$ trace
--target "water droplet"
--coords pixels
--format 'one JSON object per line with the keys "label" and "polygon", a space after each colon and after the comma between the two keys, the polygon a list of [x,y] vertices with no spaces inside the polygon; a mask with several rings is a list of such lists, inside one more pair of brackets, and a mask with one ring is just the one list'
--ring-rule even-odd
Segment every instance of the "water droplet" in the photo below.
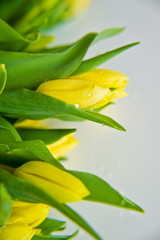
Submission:
{"label": "water droplet", "polygon": [[88,96],[91,97],[92,95],[92,93],[89,93]]}
{"label": "water droplet", "polygon": [[79,109],[80,105],[79,104],[75,104],[75,107]]}

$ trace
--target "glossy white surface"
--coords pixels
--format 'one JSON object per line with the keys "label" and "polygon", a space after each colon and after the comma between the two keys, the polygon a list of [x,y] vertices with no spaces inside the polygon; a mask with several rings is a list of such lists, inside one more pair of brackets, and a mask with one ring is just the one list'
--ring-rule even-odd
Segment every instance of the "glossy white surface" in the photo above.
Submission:
{"label": "glossy white surface", "polygon": [[[119,122],[127,129],[127,133],[121,132],[86,121],[85,123],[62,123],[54,122],[53,126],[67,126],[76,127],[78,131],[75,135],[80,142],[78,147],[68,154],[70,160],[64,164],[69,168],[92,172],[103,178],[123,194],[140,205],[147,211],[145,215],[134,213],[100,204],[83,202],[70,205],[75,209],[100,233],[104,240],[160,240],[160,234],[160,153],[159,149],[160,119],[159,97],[160,87],[160,78],[159,74],[160,64],[160,2],[155,0],[149,1],[141,0],[137,1],[121,0],[94,0],[90,8],[72,21],[69,22],[59,28],[53,30],[54,34],[58,36],[60,43],[75,40],[90,31],[99,31],[109,27],[117,27],[126,26],[125,32],[98,44],[89,51],[88,56],[92,56],[98,53],[121,46],[121,45],[137,41],[142,41],[141,45],[133,48],[106,63],[102,67],[122,72],[130,77],[130,83],[127,88],[129,95],[127,98],[120,100],[114,105],[105,110],[104,113],[112,117]],[[80,230],[80,234],[74,239],[79,240],[88,240],[93,238]],[[53,210],[51,216],[66,219],[60,216]],[[72,232],[71,228],[72,224],[68,224],[68,232]]]}

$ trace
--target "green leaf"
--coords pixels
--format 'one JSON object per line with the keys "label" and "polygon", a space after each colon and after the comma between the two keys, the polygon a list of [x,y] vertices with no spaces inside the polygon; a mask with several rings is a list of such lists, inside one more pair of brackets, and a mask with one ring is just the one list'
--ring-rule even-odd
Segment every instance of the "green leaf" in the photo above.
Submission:
{"label": "green leaf", "polygon": [[124,208],[128,210],[132,210],[144,213],[144,210],[136,204],[133,202],[129,200],[113,188],[106,182],[102,179],[92,174],[83,172],[73,171],[69,171],[69,172],[81,180],[88,189],[90,191],[90,195],[85,198],[85,200],[90,201],[102,203],[112,205],[118,207]]}
{"label": "green leaf", "polygon": [[11,198],[6,189],[3,183],[0,183],[0,227],[2,227],[6,223],[9,218],[11,214],[12,208],[12,203]]}
{"label": "green leaf", "polygon": [[112,50],[102,54],[90,59],[84,60],[81,64],[76,70],[76,71],[72,73],[72,75],[81,74],[81,73],[89,71],[95,68],[105,62],[116,56],[126,50],[132,47],[137,45],[138,44],[140,43],[138,42],[130,44],[129,44],[125,46]]}
{"label": "green leaf", "polygon": [[[122,32],[125,28],[108,28],[110,29],[106,29],[99,33],[92,42],[92,44],[98,43],[97,42],[105,39],[116,35]],[[51,53],[61,52],[66,50],[70,48],[75,43],[71,43],[71,44],[56,46],[52,48],[47,48],[43,50],[42,51],[42,52]]]}
{"label": "green leaf", "polygon": [[103,38],[107,35],[105,30],[104,32],[98,34],[96,33],[91,33],[85,36],[79,40],[68,49],[63,52],[59,53],[35,53],[35,54],[20,52],[12,52],[0,51],[0,61],[6,65],[7,73],[7,78],[6,89],[12,89],[23,88],[36,89],[42,82],[55,79],[66,78],[71,75],[87,71],[97,66],[115,56],[125,50],[138,43],[131,44],[98,56],[96,57],[82,62],[83,59],[88,49],[93,42],[99,40]]}
{"label": "green leaf", "polygon": [[0,153],[7,153],[5,152],[9,151],[9,149],[8,145],[4,144],[0,144]]}
{"label": "green leaf", "polygon": [[[27,9],[24,16],[23,16],[14,24],[14,28],[23,33],[32,31],[34,30],[35,31],[47,28],[55,23],[60,20],[61,16],[65,10],[68,4],[67,3],[65,0],[58,1],[54,1],[52,0],[52,2],[50,2],[50,8],[48,8],[48,1],[45,1],[39,2],[37,5],[37,2],[32,1],[30,5]],[[46,2],[46,6],[45,7],[45,2]]]}
{"label": "green leaf", "polygon": [[46,145],[51,144],[59,140],[65,136],[72,133],[76,131],[76,129],[42,129],[24,128],[17,128],[17,130],[20,135],[24,141],[26,140],[41,139]]}
{"label": "green leaf", "polygon": [[46,193],[42,190],[34,185],[28,182],[13,176],[8,172],[0,168],[0,181],[2,181],[5,185],[7,189],[7,190],[12,197],[12,199],[18,200],[20,201],[31,202],[35,203],[40,202],[47,204],[54,208],[55,208],[70,219],[75,223],[92,235],[95,239],[100,240],[101,240],[101,238],[88,224],[83,218],[68,206],[64,204],[59,203]]}
{"label": "green leaf", "polygon": [[21,138],[15,128],[4,118],[0,116],[0,133],[1,131],[0,138],[0,143],[4,143],[13,142],[21,141]]}
{"label": "green leaf", "polygon": [[97,43],[98,41],[105,40],[103,39],[109,38],[118,34],[122,32],[122,30],[123,32],[125,28],[108,28],[110,29],[106,29],[99,33],[92,43],[93,44]]}
{"label": "green leaf", "polygon": [[74,238],[78,233],[78,231],[77,231],[71,235],[61,236],[43,236],[39,235],[38,237],[38,235],[34,235],[32,239],[33,240],[65,240]]}
{"label": "green leaf", "polygon": [[[80,121],[81,122],[85,120],[85,119],[75,116],[67,115],[65,115],[61,114],[63,115],[58,115],[58,117],[57,118],[63,121]],[[112,104],[115,104],[112,102],[110,102],[101,107],[96,109],[90,110],[90,112],[94,111],[92,112],[98,112],[102,110]]]}
{"label": "green leaf", "polygon": [[2,93],[5,87],[7,79],[7,74],[6,69],[4,64],[0,64],[0,95]]}
{"label": "green leaf", "polygon": [[100,119],[105,122],[107,122],[107,126],[117,129],[117,130],[126,131],[126,129],[121,126],[121,125],[111,118],[107,116],[101,114],[93,111],[92,112],[89,110],[87,110],[85,111],[90,113],[91,112],[93,116],[94,116]]}
{"label": "green leaf", "polygon": [[13,51],[18,51],[24,48],[30,44],[31,43],[37,41],[39,37],[39,33],[38,32],[30,34],[30,35],[24,37],[17,32],[10,26],[4,21],[1,18],[0,20],[0,50]]}
{"label": "green leaf", "polygon": [[7,80],[6,89],[11,89],[24,88],[22,87],[33,89],[37,88],[40,84],[46,80],[51,80],[59,78],[65,78],[73,73],[77,68],[80,64],[88,48],[93,40],[97,35],[96,33],[92,33],[85,36],[74,44],[71,48],[63,53],[57,54],[40,54],[35,53],[35,54],[19,52],[10,52],[0,51],[0,62],[2,62],[6,65],[7,73]]}
{"label": "green leaf", "polygon": [[36,227],[41,229],[41,233],[44,235],[50,235],[52,232],[60,230],[65,227],[66,222],[54,219],[48,219],[50,218],[45,219],[39,226]]}
{"label": "green leaf", "polygon": [[[6,152],[4,152],[4,145],[2,145],[2,151],[0,151],[0,163],[6,165],[13,167],[18,167],[25,163],[26,162],[33,160],[39,160],[47,162],[59,168],[64,169],[64,168],[61,163],[56,160],[50,152],[44,143],[40,140],[32,140],[30,141],[25,141],[10,143],[7,144],[8,150],[6,147]],[[1,146],[0,148],[1,150]]]}
{"label": "green leaf", "polygon": [[20,1],[12,0],[8,0],[6,1],[0,1],[0,10],[1,8],[0,14],[0,18],[1,18],[7,21],[7,22],[11,21],[12,22],[15,16],[17,18],[19,14],[23,14],[22,9],[23,4],[21,3],[25,3],[24,7],[26,4],[26,0],[18,0]]}
{"label": "green leaf", "polygon": [[76,108],[74,105],[70,104],[49,96],[30,90],[24,89],[19,90],[3,92],[0,96],[0,113],[10,117],[24,118],[31,119],[58,118],[62,114],[70,115],[79,117],[108,126],[115,128],[122,131],[126,130],[122,126],[112,119],[106,116],[99,114],[94,113],[93,111],[89,111]]}

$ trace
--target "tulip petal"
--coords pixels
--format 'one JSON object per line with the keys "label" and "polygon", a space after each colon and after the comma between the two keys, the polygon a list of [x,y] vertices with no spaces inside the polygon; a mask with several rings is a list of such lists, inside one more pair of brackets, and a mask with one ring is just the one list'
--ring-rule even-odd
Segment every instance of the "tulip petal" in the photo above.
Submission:
{"label": "tulip petal", "polygon": [[94,105],[93,109],[97,109],[102,107],[106,105],[106,104],[110,102],[115,102],[113,101],[119,98],[122,98],[128,96],[128,95],[125,91],[121,90],[115,90],[113,91],[109,91],[107,95],[106,93],[106,95],[101,101]]}
{"label": "tulip petal", "polygon": [[3,240],[28,240],[32,239],[33,235],[35,234],[35,230],[31,229],[33,228],[24,224],[12,224],[14,225],[9,225],[4,228],[0,231],[0,239]]}
{"label": "tulip petal", "polygon": [[125,86],[128,82],[126,81],[128,78],[128,77],[121,73],[115,71],[104,69],[93,69],[95,70],[88,71],[88,72],[77,75],[70,76],[69,79],[77,79],[82,80],[82,79],[87,81],[92,82],[101,86],[108,88],[116,88]]}
{"label": "tulip petal", "polygon": [[40,120],[31,120],[27,119],[19,122],[18,120],[14,125],[15,128],[19,128],[23,127],[26,128],[30,127],[35,128],[39,128],[42,121]]}
{"label": "tulip petal", "polygon": [[20,167],[15,170],[14,175],[30,182],[41,188],[56,200],[60,202],[71,202],[78,201],[82,200],[85,196],[89,195],[89,193],[88,189],[84,186],[80,180],[65,171],[55,167],[49,164],[44,162],[35,161],[31,161],[27,163],[26,163]]}
{"label": "tulip petal", "polygon": [[94,105],[102,99],[106,95],[109,90],[109,89],[101,85],[98,85],[88,81],[85,81],[89,79],[79,79],[73,78],[75,79],[62,79],[50,81],[41,84],[37,90],[37,92],[39,92],[58,99],[69,103],[77,106],[80,108],[87,108]]}
{"label": "tulip petal", "polygon": [[55,158],[58,158],[62,156],[73,149],[78,143],[78,142],[73,136],[69,135],[68,135],[64,137],[58,141],[54,143],[47,145],[47,147],[51,153],[52,153]]}
{"label": "tulip petal", "polygon": [[15,224],[19,222],[24,223],[31,226],[33,228],[37,226],[44,221],[47,216],[49,212],[49,206],[45,204],[38,203],[36,204],[28,203],[17,201],[13,201],[13,206],[12,213],[8,221],[7,220],[7,225]]}

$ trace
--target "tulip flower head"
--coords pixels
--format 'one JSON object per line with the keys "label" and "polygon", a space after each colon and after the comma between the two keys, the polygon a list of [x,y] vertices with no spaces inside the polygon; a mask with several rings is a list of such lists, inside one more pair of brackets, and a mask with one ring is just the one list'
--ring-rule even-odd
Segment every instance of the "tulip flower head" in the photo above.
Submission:
{"label": "tulip flower head", "polygon": [[3,240],[31,240],[36,231],[37,230],[32,229],[32,227],[28,225],[20,223],[15,224],[9,225],[8,225],[3,228],[2,229],[0,232],[0,239]]}
{"label": "tulip flower head", "polygon": [[99,108],[104,106],[108,103],[116,99],[127,96],[127,92],[124,92],[125,87],[128,82],[126,76],[118,72],[113,71],[109,70],[99,69],[95,69],[85,73],[77,75],[71,76],[65,79],[59,79],[46,82],[42,83],[38,88],[37,91],[50,96],[69,103],[74,105],[79,108],[86,109],[94,109]]}
{"label": "tulip flower head", "polygon": [[15,224],[19,222],[24,223],[31,226],[33,228],[37,226],[42,222],[44,221],[48,214],[50,209],[48,205],[40,203],[35,204],[18,201],[12,201],[12,205],[13,205],[12,209],[12,213],[8,221],[7,220],[7,225],[10,224]]}
{"label": "tulip flower head", "polygon": [[0,239],[3,240],[31,240],[35,233],[37,233],[37,229],[33,229],[36,227],[45,220],[49,212],[49,206],[41,203],[37,203],[37,204],[23,202],[17,201],[12,201],[12,212],[10,217],[5,225],[0,231]]}
{"label": "tulip flower head", "polygon": [[80,201],[85,197],[89,195],[89,191],[88,190],[82,182],[77,178],[66,171],[58,168],[45,162],[39,161],[30,161],[21,166],[15,170],[13,174],[18,177],[27,181],[39,187],[52,197],[57,201],[63,203],[78,201]]}

